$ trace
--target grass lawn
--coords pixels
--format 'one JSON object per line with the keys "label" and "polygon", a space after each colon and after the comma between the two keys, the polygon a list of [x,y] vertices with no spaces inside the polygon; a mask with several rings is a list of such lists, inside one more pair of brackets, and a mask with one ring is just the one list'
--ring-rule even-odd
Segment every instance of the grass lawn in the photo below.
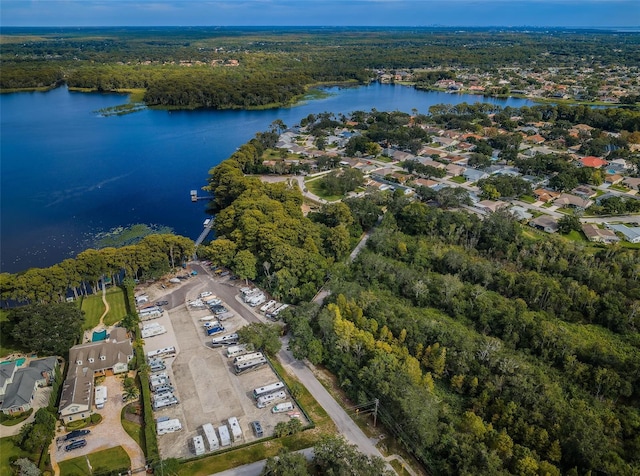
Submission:
{"label": "grass lawn", "polygon": [[113,287],[107,291],[106,298],[110,308],[109,312],[104,320],[105,325],[110,326],[118,322],[127,315],[126,309],[125,296],[123,290],[118,287]]}
{"label": "grass lawn", "polygon": [[81,308],[85,313],[85,321],[83,325],[83,330],[91,329],[97,326],[101,317],[105,310],[105,307],[103,302],[101,293],[96,294],[84,297],[83,296]]}
{"label": "grass lawn", "polygon": [[339,200],[344,197],[341,195],[330,195],[326,194],[324,190],[321,186],[321,180],[316,180],[314,181],[309,181],[305,183],[307,189],[312,193],[328,201],[335,201]]}
{"label": "grass lawn", "polygon": [[568,234],[563,236],[572,241],[579,242],[586,242],[587,240],[585,236],[582,232],[574,230],[573,230]]}
{"label": "grass lawn", "polygon": [[105,472],[111,470],[129,468],[131,463],[126,451],[120,446],[116,447],[94,453],[89,454],[88,458],[93,470],[92,473],[87,466],[87,457],[83,456],[64,461],[59,464],[61,476],[82,476],[93,473]]}
{"label": "grass lawn", "polygon": [[[112,325],[121,320],[126,314],[126,307],[123,289],[116,287],[112,287],[106,291],[106,299],[110,306],[110,310],[104,320],[104,324],[108,326]],[[85,321],[83,326],[83,330],[91,329],[97,326],[101,317],[105,310],[104,304],[102,300],[102,293],[88,296],[83,298],[81,308],[85,313]]]}
{"label": "grass lawn", "polygon": [[13,437],[7,437],[0,439],[0,474],[5,475],[9,475],[13,474],[13,469],[16,468],[10,465],[9,461],[22,457],[26,457],[35,461],[35,456],[23,450],[14,444]]}
{"label": "grass lawn", "polygon": [[523,202],[532,204],[535,203],[537,201],[536,198],[533,197],[528,195],[524,195],[519,198]]}
{"label": "grass lawn", "polygon": [[466,182],[468,180],[463,176],[455,176],[450,179],[453,182],[461,184]]}

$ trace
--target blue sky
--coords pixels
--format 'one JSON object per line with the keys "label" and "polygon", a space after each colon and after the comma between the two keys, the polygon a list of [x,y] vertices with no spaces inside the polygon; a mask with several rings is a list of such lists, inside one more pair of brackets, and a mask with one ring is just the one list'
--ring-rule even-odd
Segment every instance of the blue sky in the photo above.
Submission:
{"label": "blue sky", "polygon": [[9,26],[253,26],[464,26],[534,26],[605,27],[609,26],[640,27],[640,0],[219,0],[0,0],[0,26]]}

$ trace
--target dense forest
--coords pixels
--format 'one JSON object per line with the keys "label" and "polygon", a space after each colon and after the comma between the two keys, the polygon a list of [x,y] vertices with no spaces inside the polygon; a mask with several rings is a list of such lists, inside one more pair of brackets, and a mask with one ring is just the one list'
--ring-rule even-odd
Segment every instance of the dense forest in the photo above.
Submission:
{"label": "dense forest", "polygon": [[142,28],[32,29],[4,28],[2,34],[0,90],[52,87],[64,83],[72,87],[103,91],[122,89],[144,89],[144,102],[151,106],[186,108],[236,108],[261,107],[292,102],[304,92],[306,87],[319,83],[352,81],[363,84],[373,79],[377,69],[438,69],[442,71],[424,74],[416,79],[420,85],[437,78],[452,76],[450,70],[461,67],[472,68],[479,72],[492,71],[499,67],[516,66],[539,68],[573,66],[598,68],[610,64],[621,64],[629,67],[640,66],[640,35],[600,31],[536,30],[532,31],[472,29],[465,31],[431,28],[406,29],[286,28],[203,28],[167,28],[150,30]]}

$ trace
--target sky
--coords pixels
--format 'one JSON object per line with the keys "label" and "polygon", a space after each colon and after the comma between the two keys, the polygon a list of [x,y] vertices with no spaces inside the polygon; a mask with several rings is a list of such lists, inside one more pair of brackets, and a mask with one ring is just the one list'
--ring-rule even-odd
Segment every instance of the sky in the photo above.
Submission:
{"label": "sky", "polygon": [[574,27],[640,27],[640,0],[218,0],[0,0],[0,26],[264,26],[437,26]]}

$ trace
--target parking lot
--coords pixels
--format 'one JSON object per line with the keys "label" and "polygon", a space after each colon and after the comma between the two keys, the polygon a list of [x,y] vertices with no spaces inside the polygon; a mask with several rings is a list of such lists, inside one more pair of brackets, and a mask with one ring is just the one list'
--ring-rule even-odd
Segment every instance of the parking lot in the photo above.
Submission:
{"label": "parking lot", "polygon": [[198,274],[179,284],[163,288],[158,283],[144,289],[152,301],[167,300],[169,304],[162,317],[154,320],[167,329],[166,333],[145,340],[145,352],[165,347],[175,347],[177,351],[175,357],[165,359],[168,374],[180,404],[154,412],[156,417],[178,418],[183,426],[181,431],[159,436],[159,448],[163,458],[184,458],[193,456],[192,440],[194,436],[203,434],[202,425],[209,422],[215,427],[225,424],[229,417],[237,417],[244,437],[234,445],[255,440],[250,424],[254,420],[260,421],[264,431],[264,436],[270,436],[276,424],[291,418],[287,413],[273,414],[271,410],[275,404],[286,400],[277,401],[262,409],[258,409],[252,395],[253,389],[279,380],[268,364],[240,375],[234,374],[232,360],[226,357],[226,347],[213,348],[210,344],[212,337],[207,336],[200,318],[211,315],[211,311],[207,309],[193,309],[186,305],[187,301],[194,300],[204,291],[209,291],[219,297],[234,316],[221,322],[226,329],[220,335],[234,332],[250,322],[266,321],[260,314],[237,300],[240,284],[236,286],[226,278],[215,278],[200,266],[194,266]]}

